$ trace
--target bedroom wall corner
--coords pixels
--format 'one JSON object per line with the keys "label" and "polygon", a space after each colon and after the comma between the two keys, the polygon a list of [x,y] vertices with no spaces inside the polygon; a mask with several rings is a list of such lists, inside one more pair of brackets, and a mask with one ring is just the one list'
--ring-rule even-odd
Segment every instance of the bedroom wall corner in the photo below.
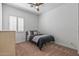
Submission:
{"label": "bedroom wall corner", "polygon": [[79,4],[73,3],[66,3],[62,5],[61,6],[51,10],[52,11],[50,11],[46,13],[41,15],[39,19],[39,31],[46,34],[50,34],[54,36],[56,41],[56,43],[57,43],[64,46],[75,49],[77,49],[77,48],[79,44],[78,45],[77,35],[78,31],[77,30],[77,24],[78,26],[77,19],[78,15],[76,14],[78,13],[77,10],[78,7],[76,6]]}

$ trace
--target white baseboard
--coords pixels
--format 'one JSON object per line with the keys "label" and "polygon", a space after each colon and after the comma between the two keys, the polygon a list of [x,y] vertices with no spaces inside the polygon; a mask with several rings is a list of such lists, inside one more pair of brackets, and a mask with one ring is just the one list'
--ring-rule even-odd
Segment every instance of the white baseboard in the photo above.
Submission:
{"label": "white baseboard", "polygon": [[55,43],[66,47],[77,50],[77,48],[75,48],[71,46],[70,46],[66,43],[59,42],[55,42]]}

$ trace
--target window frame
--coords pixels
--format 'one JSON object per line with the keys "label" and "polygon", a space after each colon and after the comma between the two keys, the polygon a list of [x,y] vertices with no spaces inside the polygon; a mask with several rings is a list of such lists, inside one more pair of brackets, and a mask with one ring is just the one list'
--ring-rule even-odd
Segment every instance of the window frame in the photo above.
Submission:
{"label": "window frame", "polygon": [[[9,16],[9,31],[24,32],[24,18],[21,17],[17,17],[17,16]],[[14,26],[14,29],[11,29],[13,27],[11,26],[11,22],[14,22],[15,25],[13,25]],[[11,21],[11,20],[16,20],[16,21]],[[14,19],[11,19],[11,18],[14,18]],[[19,28],[21,26],[22,28]],[[21,24],[18,23],[21,23]],[[22,21],[20,22],[20,21]],[[21,25],[21,24],[23,24]],[[22,22],[22,23],[21,23]],[[19,25],[20,25],[20,26]]]}

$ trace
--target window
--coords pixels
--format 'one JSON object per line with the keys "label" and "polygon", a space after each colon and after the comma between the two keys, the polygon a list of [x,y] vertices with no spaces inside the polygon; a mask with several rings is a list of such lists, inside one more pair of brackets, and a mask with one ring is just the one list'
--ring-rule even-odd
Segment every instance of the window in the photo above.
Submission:
{"label": "window", "polygon": [[0,31],[2,31],[2,19],[0,19]]}
{"label": "window", "polygon": [[10,31],[14,31],[23,32],[24,30],[24,19],[22,17],[10,16],[9,19],[9,29]]}
{"label": "window", "polygon": [[13,16],[10,16],[9,19],[9,30],[12,31],[17,31],[17,17]]}
{"label": "window", "polygon": [[0,31],[2,31],[2,4],[0,2]]}
{"label": "window", "polygon": [[20,17],[18,17],[18,32],[23,32],[24,30],[24,19]]}

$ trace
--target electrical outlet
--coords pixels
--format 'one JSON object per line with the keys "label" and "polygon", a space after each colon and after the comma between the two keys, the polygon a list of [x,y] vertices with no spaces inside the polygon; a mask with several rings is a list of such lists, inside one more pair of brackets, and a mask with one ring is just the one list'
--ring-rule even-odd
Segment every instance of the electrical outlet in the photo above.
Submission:
{"label": "electrical outlet", "polygon": [[73,43],[71,42],[70,43],[73,47]]}
{"label": "electrical outlet", "polygon": [[71,45],[76,48],[75,44],[71,42],[70,41],[70,45]]}
{"label": "electrical outlet", "polygon": [[79,55],[79,51],[78,49],[78,53]]}

